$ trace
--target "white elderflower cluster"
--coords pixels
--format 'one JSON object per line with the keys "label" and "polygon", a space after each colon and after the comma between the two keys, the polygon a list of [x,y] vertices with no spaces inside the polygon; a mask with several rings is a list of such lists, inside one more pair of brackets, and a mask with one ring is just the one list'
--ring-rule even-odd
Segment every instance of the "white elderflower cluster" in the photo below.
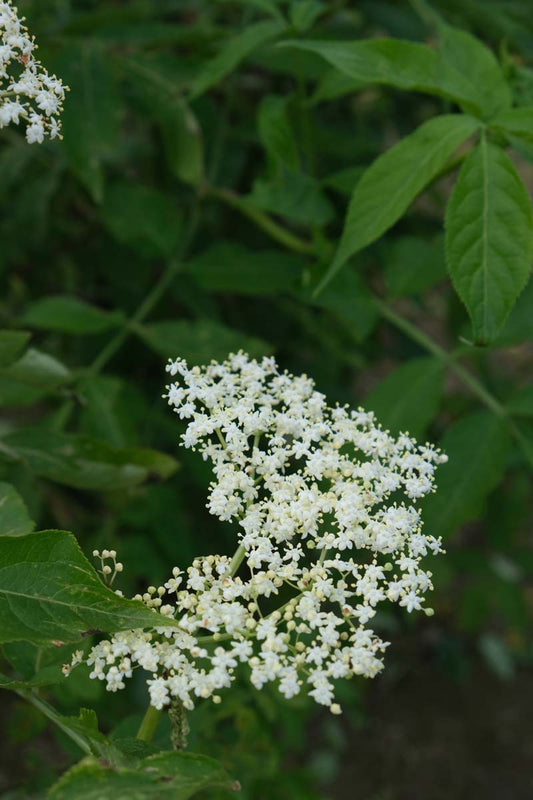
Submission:
{"label": "white elderflower cluster", "polygon": [[371,412],[329,406],[310,378],[279,372],[274,360],[266,357],[260,363],[239,352],[224,362],[190,368],[180,358],[166,367],[178,380],[167,388],[169,404],[186,424],[182,445],[200,452],[212,465],[214,477],[209,490],[207,509],[220,520],[236,522],[238,548],[232,558],[220,554],[199,558],[184,572],[176,566],[167,582],[136,597],[158,614],[175,619],[178,626],[121,632],[93,647],[87,659],[92,677],[105,680],[110,691],[120,690],[136,666],[152,674],[148,682],[152,706],[161,709],[176,697],[189,709],[199,697],[220,700],[218,691],[230,685],[241,663],[257,689],[272,681],[286,699],[304,691],[335,713],[341,713],[334,696],[334,681],[356,675],[374,677],[383,667],[382,656],[387,644],[368,626],[380,605],[388,601],[412,611],[424,609],[424,594],[431,589],[431,574],[422,564],[423,556],[441,551],[440,541],[424,533],[416,501],[433,490],[434,470],[446,457],[429,444],[419,445],[406,434],[395,438],[378,426]]}
{"label": "white elderflower cluster", "polygon": [[40,62],[34,56],[36,45],[34,39],[30,37],[24,24],[24,18],[19,18],[17,9],[7,0],[0,0],[0,129],[12,123],[19,124],[22,120],[26,126],[26,138],[29,143],[42,143],[45,137],[55,138],[60,135],[59,115],[61,111],[66,89],[58,78],[49,75]]}

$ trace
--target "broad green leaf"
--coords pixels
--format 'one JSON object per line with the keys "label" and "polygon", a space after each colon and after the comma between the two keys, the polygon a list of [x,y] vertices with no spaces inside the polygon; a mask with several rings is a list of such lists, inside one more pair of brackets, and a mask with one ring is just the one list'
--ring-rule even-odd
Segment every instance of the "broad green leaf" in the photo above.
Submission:
{"label": "broad green leaf", "polygon": [[59,361],[55,357],[34,348],[29,348],[20,359],[2,371],[2,375],[11,380],[33,387],[47,389],[52,389],[69,382],[72,378],[70,371]]}
{"label": "broad green leaf", "polygon": [[441,22],[438,26],[440,43],[439,50],[447,70],[455,70],[462,82],[467,81],[470,85],[470,98],[464,98],[463,108],[474,113],[480,107],[485,119],[490,118],[497,112],[510,107],[511,103],[511,92],[502,70],[494,54],[480,40],[469,33]]}
{"label": "broad green leaf", "polygon": [[399,219],[418,195],[446,164],[459,145],[476,131],[478,124],[474,119],[463,115],[444,115],[425,122],[413,133],[402,140],[374,161],[357,184],[351,199],[340,244],[334,260],[316,291],[321,289],[352,255],[377,239]]}
{"label": "broad green leaf", "polygon": [[252,356],[259,357],[272,352],[272,347],[266,342],[209,320],[204,319],[195,321],[163,321],[139,326],[137,332],[141,339],[163,358],[184,358],[191,364],[208,364],[212,359],[219,360],[226,358],[229,353],[243,349]]}
{"label": "broad green leaf", "polygon": [[25,504],[20,496],[13,486],[4,482],[0,482],[0,536],[17,536],[24,535],[33,531],[35,524],[31,519]]}
{"label": "broad green leaf", "polygon": [[[499,334],[492,344],[495,347],[506,347],[520,344],[533,338],[533,314],[530,312],[533,307],[533,280],[530,279],[523,290],[511,311]],[[466,338],[471,338],[468,334]]]}
{"label": "broad green leaf", "polygon": [[60,683],[66,679],[59,664],[53,664],[45,667],[37,672],[33,677],[26,679],[20,678],[16,678],[0,673],[0,689],[4,689],[13,691],[45,687]]}
{"label": "broad green leaf", "polygon": [[355,166],[353,167],[346,167],[331,174],[322,179],[323,185],[336,191],[345,196],[351,197],[356,185],[361,178],[365,171],[365,167]]}
{"label": "broad green leaf", "polygon": [[345,41],[308,41],[292,40],[283,42],[279,45],[306,50],[317,54],[342,73],[361,84],[377,83],[400,89],[420,91],[448,98],[463,106],[468,111],[479,115],[483,115],[483,107],[477,87],[473,87],[469,78],[457,69],[453,61],[446,59],[445,55],[423,44],[389,38],[373,38],[365,40]]}
{"label": "broad green leaf", "polygon": [[310,290],[304,290],[301,295],[305,301],[331,312],[342,321],[348,323],[351,332],[356,340],[362,341],[371,333],[378,319],[378,313],[372,296],[359,273],[353,269],[347,268],[335,276],[318,296],[313,296]]}
{"label": "broad green leaf", "polygon": [[231,38],[224,44],[218,54],[201,69],[193,82],[191,89],[191,97],[197,97],[208,89],[221,81],[224,77],[230,73],[248,56],[259,47],[280,34],[285,30],[286,24],[281,21],[275,20],[271,21],[263,21],[251,24],[242,32]]}
{"label": "broad green leaf", "polygon": [[529,196],[511,160],[500,148],[483,139],[464,163],[446,212],[446,245],[448,269],[457,293],[467,308],[472,321],[476,343],[487,343],[495,338],[528,279],[533,257],[533,219]]}
{"label": "broad green leaf", "polygon": [[324,3],[317,0],[292,0],[289,9],[289,17],[291,24],[296,31],[303,32],[307,30],[312,26],[319,16],[327,10],[327,6]]}
{"label": "broad green leaf", "polygon": [[103,439],[111,444],[119,447],[125,445],[125,436],[117,414],[116,406],[118,397],[122,389],[122,382],[117,378],[106,376],[94,375],[79,383],[78,387],[84,401],[81,414],[81,425],[84,433]]}
{"label": "broad green leaf", "polygon": [[334,100],[349,94],[357,92],[369,85],[368,81],[358,79],[337,70],[332,70],[327,72],[319,82],[310,100],[311,104],[315,105],[321,102]]}
{"label": "broad green leaf", "polygon": [[500,113],[490,121],[490,128],[498,132],[502,132],[518,138],[530,145],[533,145],[533,106],[527,106],[525,107],[509,109]]}
{"label": "broad green leaf", "polygon": [[442,361],[434,358],[418,358],[403,364],[392,371],[376,385],[362,403],[366,409],[375,412],[378,421],[393,434],[408,433],[417,438],[421,437],[436,414],[441,400],[443,386],[444,368]]}
{"label": "broad green leaf", "polygon": [[65,365],[52,356],[30,347],[20,359],[8,367],[0,370],[0,406],[26,406],[38,401],[48,394],[56,393],[73,380],[73,376]]}
{"label": "broad green leaf", "polygon": [[139,448],[120,448],[89,436],[61,433],[50,430],[27,427],[6,436],[1,440],[13,455],[24,463],[38,476],[72,487],[96,490],[115,490],[137,485],[151,477],[165,480],[176,468],[176,462],[171,457],[156,451]]}
{"label": "broad green leaf", "polygon": [[8,367],[18,359],[30,340],[31,333],[24,331],[0,330],[0,368]]}
{"label": "broad green leaf", "polygon": [[533,467],[533,421],[524,414],[516,414],[514,421],[514,427],[515,435],[519,442],[522,453],[530,467]]}
{"label": "broad green leaf", "polygon": [[296,172],[284,171],[275,178],[270,180],[257,179],[254,183],[252,193],[247,196],[246,200],[261,209],[304,224],[313,225],[324,225],[331,221],[334,215],[334,209],[328,197],[322,190],[318,181],[306,174]]}
{"label": "broad green leaf", "polygon": [[49,795],[50,800],[115,800],[188,800],[202,790],[225,790],[233,793],[240,788],[239,784],[231,779],[220,764],[207,756],[178,752],[162,752],[143,759],[138,762],[135,769],[127,768],[120,769],[112,768],[94,757],[87,757],[69,770],[51,789]]}
{"label": "broad green leaf", "polygon": [[422,293],[436,283],[445,279],[447,275],[445,262],[444,245],[444,237],[440,236],[430,240],[412,236],[403,236],[395,239],[389,249],[385,251],[385,264],[384,271],[390,297],[398,297],[411,294]]}
{"label": "broad green leaf", "polygon": [[96,202],[101,202],[104,190],[104,179],[103,166],[113,155],[118,145],[120,103],[114,79],[110,53],[92,38],[84,38],[71,43],[60,54],[56,65],[57,72],[70,87],[62,117],[64,139],[62,146],[73,170],[89,191]]}
{"label": "broad green leaf", "polygon": [[275,163],[284,165],[290,170],[298,170],[300,165],[297,143],[289,120],[287,106],[289,98],[267,94],[262,100],[259,107],[257,120],[260,139],[267,152]]}
{"label": "broad green leaf", "polygon": [[161,256],[168,257],[173,254],[181,237],[181,220],[178,206],[172,197],[155,189],[135,183],[126,183],[120,182],[110,186],[106,193],[102,209],[103,221],[116,239],[147,256]]}
{"label": "broad green leaf", "polygon": [[116,327],[121,324],[124,318],[122,312],[108,312],[75,297],[64,295],[56,296],[44,297],[32,303],[26,310],[20,319],[22,323],[32,328],[77,334],[93,334]]}
{"label": "broad green leaf", "polygon": [[512,414],[518,416],[533,417],[533,385],[529,385],[517,390],[506,403],[506,407],[510,412]]}
{"label": "broad green leaf", "polygon": [[131,81],[133,91],[139,98],[151,119],[155,119],[160,129],[167,159],[168,165],[177,178],[185,182],[197,185],[204,180],[203,146],[201,131],[196,118],[175,85],[163,69],[157,70],[155,65],[141,59],[125,59],[120,62]]}
{"label": "broad green leaf", "polygon": [[44,645],[73,643],[81,640],[83,632],[97,630],[107,633],[134,628],[150,628],[156,625],[175,625],[175,622],[154,614],[139,602],[122,598],[104,585],[81,551],[73,535],[63,531],[44,531],[13,538],[0,537],[0,642],[25,641]]}
{"label": "broad green leaf", "polygon": [[463,524],[482,515],[488,494],[500,482],[506,465],[509,435],[505,421],[487,412],[480,412],[462,418],[449,428],[439,444],[448,457],[448,463],[439,467],[437,474],[437,492],[421,501],[422,515],[427,533],[446,538],[457,532]]}
{"label": "broad green leaf", "polygon": [[213,292],[231,292],[248,295],[272,295],[288,290],[297,284],[303,269],[303,262],[296,256],[285,251],[269,250],[251,250],[236,242],[218,242],[202,252],[187,263],[185,269],[203,289]]}

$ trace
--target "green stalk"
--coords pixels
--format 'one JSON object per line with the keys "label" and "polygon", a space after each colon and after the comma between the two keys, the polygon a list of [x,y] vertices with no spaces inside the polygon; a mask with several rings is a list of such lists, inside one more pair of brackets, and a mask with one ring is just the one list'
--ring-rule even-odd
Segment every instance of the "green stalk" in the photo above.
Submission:
{"label": "green stalk", "polygon": [[175,259],[169,262],[159,279],[133,315],[125,324],[123,328],[110,340],[97,357],[89,368],[89,373],[94,375],[99,373],[108,362],[122,346],[124,342],[135,329],[146,317],[157,303],[166,289],[173,280],[182,265],[180,260]]}
{"label": "green stalk", "polygon": [[150,705],[149,705],[146,711],[136,736],[137,739],[148,742],[152,740],[158,726],[163,711],[157,709]]}
{"label": "green stalk", "polygon": [[239,568],[246,555],[246,551],[243,545],[240,545],[234,554],[230,563],[229,574],[232,578],[235,575]]}
{"label": "green stalk", "polygon": [[457,355],[447,351],[439,345],[413,324],[396,312],[382,300],[375,298],[374,302],[381,315],[422,347],[448,365],[468,387],[492,412],[501,417],[508,416],[505,408],[483,385],[476,377],[455,360]]}
{"label": "green stalk", "polygon": [[230,190],[222,188],[210,187],[207,191],[208,195],[219,199],[231,207],[239,211],[250,219],[259,227],[263,230],[272,238],[282,244],[289,249],[304,254],[314,254],[315,250],[313,243],[302,239],[287,230],[262,211],[234,192]]}

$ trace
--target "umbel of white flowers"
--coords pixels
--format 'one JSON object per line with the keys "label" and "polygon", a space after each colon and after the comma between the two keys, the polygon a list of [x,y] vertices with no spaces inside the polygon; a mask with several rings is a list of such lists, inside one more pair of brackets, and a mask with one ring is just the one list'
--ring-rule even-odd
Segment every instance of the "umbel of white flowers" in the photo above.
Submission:
{"label": "umbel of white flowers", "polygon": [[19,18],[17,9],[8,1],[0,1],[0,129],[12,123],[18,124],[22,121],[26,126],[26,138],[29,143],[42,143],[45,137],[55,138],[60,135],[60,116],[66,88],[58,78],[51,76],[33,55],[37,47],[33,38],[29,36],[23,18]]}
{"label": "umbel of white flowers", "polygon": [[334,698],[334,681],[356,675],[374,677],[383,667],[382,655],[387,645],[368,625],[380,604],[389,601],[411,611],[424,609],[424,594],[431,589],[431,573],[420,564],[424,555],[441,551],[440,541],[421,532],[422,523],[415,502],[433,490],[434,469],[447,458],[431,445],[418,445],[408,434],[394,438],[376,423],[372,412],[329,406],[310,378],[279,372],[272,357],[258,362],[241,352],[224,362],[191,368],[180,358],[166,368],[179,381],[167,387],[168,402],[186,425],[181,444],[200,452],[212,465],[214,478],[209,489],[207,509],[222,521],[235,521],[238,547],[232,558],[221,554],[197,558],[185,572],[175,566],[167,583],[136,596],[157,614],[177,619],[179,628],[157,627],[118,633],[94,646],[86,657],[78,650],[73,663],[85,660],[92,668],[91,677],[106,681],[108,691],[120,690],[136,666],[152,674],[147,681],[152,705],[160,710],[176,697],[190,710],[198,697],[221,701],[217,692],[231,684],[240,663],[257,689],[272,681],[287,699],[303,691],[335,713],[342,711]]}

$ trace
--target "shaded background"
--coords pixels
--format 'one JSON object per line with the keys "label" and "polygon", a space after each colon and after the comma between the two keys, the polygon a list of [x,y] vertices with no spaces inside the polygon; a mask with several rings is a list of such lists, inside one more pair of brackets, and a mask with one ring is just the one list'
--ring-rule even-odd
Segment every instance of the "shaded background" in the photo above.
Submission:
{"label": "shaded background", "polygon": [[[335,719],[304,698],[281,702],[275,690],[254,691],[243,680],[217,707],[206,703],[191,715],[191,749],[217,757],[242,782],[244,799],[410,800],[414,798],[532,797],[530,717],[532,713],[530,616],[532,597],[530,469],[533,458],[532,285],[526,288],[497,342],[487,349],[469,347],[469,319],[445,276],[442,214],[451,186],[449,176],[436,180],[388,235],[353,259],[316,301],[309,290],[327,264],[355,182],[374,158],[423,121],[452,108],[444,100],[341,80],[318,56],[277,48],[276,7],[291,17],[294,37],[350,39],[383,35],[428,42],[434,36],[414,2],[141,2],[20,1],[19,5],[40,44],[40,58],[71,86],[64,113],[64,141],[29,147],[14,129],[0,131],[0,323],[32,331],[31,354],[0,373],[1,435],[18,446],[22,459],[0,461],[0,478],[15,483],[40,527],[73,530],[87,555],[95,548],[114,547],[125,565],[120,587],[127,593],[165,581],[173,565],[185,566],[198,553],[233,552],[233,529],[212,519],[204,508],[208,469],[194,454],[178,450],[179,423],[162,400],[165,358],[181,355],[198,364],[242,347],[255,356],[274,352],[282,368],[311,374],[330,400],[373,408],[386,427],[441,443],[451,458],[441,495],[426,506],[428,530],[445,536],[447,555],[434,561],[434,618],[382,612],[375,629],[391,641],[384,673],[373,682],[355,680],[338,687],[345,715]],[[0,772],[0,799],[39,797],[56,775],[79,757],[76,748],[31,707],[6,694]],[[529,2],[446,0],[434,4],[448,22],[476,34],[500,55],[518,104],[533,104],[533,25]],[[123,692],[110,696],[81,669],[47,693],[64,713],[75,714],[80,704],[96,709],[103,731],[122,734],[135,730],[147,701],[141,676]],[[268,26],[205,92],[197,81],[203,67],[219,51],[237,53],[243,34],[259,21]],[[103,443],[123,453],[134,445],[161,452],[135,479],[126,478],[127,463],[111,458]],[[508,412],[523,444],[452,367],[458,360]],[[23,674],[36,655],[28,648],[6,646],[5,659]],[[521,144],[516,166],[531,188],[533,151]],[[70,453],[84,442],[84,462],[74,475]],[[385,312],[372,298],[385,298]],[[45,651],[43,664],[58,657]]]}

